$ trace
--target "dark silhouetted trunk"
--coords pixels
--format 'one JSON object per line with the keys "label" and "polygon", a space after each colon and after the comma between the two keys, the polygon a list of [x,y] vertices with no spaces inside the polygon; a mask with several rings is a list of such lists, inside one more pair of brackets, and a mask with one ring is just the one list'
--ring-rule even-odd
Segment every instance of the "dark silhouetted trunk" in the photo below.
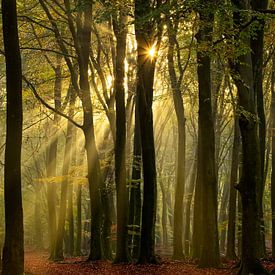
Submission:
{"label": "dark silhouetted trunk", "polygon": [[5,237],[3,249],[2,270],[2,275],[20,275],[24,273],[24,244],[23,221],[22,196],[21,189],[21,157],[22,135],[22,122],[23,118],[22,101],[22,73],[18,34],[17,21],[16,0],[2,0],[2,20],[4,45],[6,66],[6,90],[7,100],[6,123],[6,135],[5,156],[4,179],[5,231]]}
{"label": "dark silhouetted trunk", "polygon": [[[259,201],[259,213],[261,221],[261,232],[259,247],[259,251],[260,257],[264,257],[266,253],[265,240],[264,220],[263,213],[263,196],[265,184],[264,177],[265,160],[266,140],[266,124],[264,104],[263,85],[263,64],[264,42],[264,30],[265,20],[262,18],[258,18],[257,22],[258,26],[253,37],[250,42],[251,48],[252,65],[253,75],[254,91],[256,95],[257,101],[257,113],[259,120],[258,128],[259,133],[260,149],[260,163],[261,179],[259,182],[259,193],[258,197]],[[252,10],[263,10],[267,9],[268,5],[268,0],[251,0]]]}
{"label": "dark silhouetted trunk", "polygon": [[[259,261],[260,225],[261,225],[259,199],[260,194],[261,168],[260,145],[258,130],[257,107],[256,96],[253,83],[253,72],[252,61],[250,52],[246,52],[240,56],[235,62],[233,66],[235,70],[233,76],[238,90],[240,115],[239,120],[240,129],[242,140],[242,145],[243,161],[240,182],[237,187],[241,195],[242,209],[242,238],[241,261],[241,266],[238,274],[245,275],[250,273],[255,274],[268,274],[264,269]],[[244,15],[242,11],[250,8],[245,0],[233,0],[232,2],[239,10],[234,13],[234,22],[237,28],[243,24],[243,20],[247,19]],[[242,37],[242,42],[249,47],[250,41],[249,37]]]}
{"label": "dark silhouetted trunk", "polygon": [[[139,263],[156,263],[155,252],[155,230],[156,212],[157,190],[156,176],[155,153],[153,126],[153,115],[152,110],[153,90],[154,74],[155,70],[156,56],[152,57],[149,56],[148,52],[155,44],[155,39],[154,26],[156,23],[149,22],[150,18],[147,18],[153,8],[148,1],[142,0],[135,0],[135,18],[138,23],[135,24],[138,57],[137,62],[137,84],[138,110],[140,127],[142,156],[144,185],[142,213],[142,222],[140,246]],[[156,51],[158,50],[158,46],[156,46]]]}

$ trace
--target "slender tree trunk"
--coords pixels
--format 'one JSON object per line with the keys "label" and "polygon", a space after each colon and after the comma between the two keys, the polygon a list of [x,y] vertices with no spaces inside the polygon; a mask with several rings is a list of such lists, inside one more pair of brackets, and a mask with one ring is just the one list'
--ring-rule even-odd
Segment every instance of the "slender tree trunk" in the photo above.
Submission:
{"label": "slender tree trunk", "polygon": [[[57,197],[56,191],[57,187],[54,181],[47,185],[47,196],[49,224],[49,245],[50,259],[54,259],[54,253],[56,237],[57,224],[56,203],[56,195]],[[60,116],[55,113],[53,123],[53,129],[51,132],[53,140],[51,142],[48,149],[47,161],[47,165],[46,170],[47,177],[51,178],[56,176],[56,162],[57,156],[58,136],[57,132],[59,126]],[[57,65],[55,69],[54,97],[55,107],[58,111],[61,107],[61,101],[62,81],[61,60],[60,56],[57,56]]]}
{"label": "slender tree trunk", "polygon": [[[66,137],[65,147],[64,151],[63,166],[62,172],[63,178],[61,185],[61,193],[60,204],[58,224],[56,240],[55,245],[55,250],[53,260],[63,260],[64,256],[63,255],[63,244],[65,228],[66,210],[67,206],[67,202],[68,184],[69,178],[68,176],[71,159],[72,143],[73,127],[72,123],[68,121]],[[75,96],[74,91],[71,91],[71,95],[69,115],[72,118],[74,114]]]}
{"label": "slender tree trunk", "polygon": [[271,112],[272,118],[271,116],[272,130],[272,164],[271,185],[271,198],[272,218],[272,257],[275,258],[275,55],[273,56],[272,71],[272,78],[271,82],[272,97]]}
{"label": "slender tree trunk", "polygon": [[229,200],[229,194],[230,188],[229,179],[226,179],[226,181],[224,184],[221,200],[221,202],[219,214],[219,223],[221,224],[220,237],[220,249],[221,253],[225,254],[225,243],[226,239],[227,229],[226,223],[228,219],[228,214],[227,212]]}
{"label": "slender tree trunk", "polygon": [[69,240],[68,248],[68,252],[70,256],[74,255],[74,224],[73,205],[73,186],[72,182],[69,182],[68,191],[68,201],[67,214],[67,218],[69,225],[68,236],[69,234],[68,242]]}
{"label": "slender tree trunk", "polygon": [[34,213],[34,217],[35,225],[34,223],[35,231],[35,247],[39,250],[43,248],[43,233],[41,221],[41,203],[42,199],[41,194],[41,189],[39,186],[35,191],[35,200]]}
{"label": "slender tree trunk", "polygon": [[195,187],[196,176],[197,168],[197,163],[196,158],[193,162],[192,173],[190,177],[189,187],[187,191],[186,197],[186,203],[185,228],[184,237],[185,251],[185,255],[188,256],[190,255],[191,251],[191,232],[190,228],[191,222],[191,205],[194,191]]}
{"label": "slender tree trunk", "polygon": [[5,237],[3,250],[2,267],[2,275],[20,275],[24,273],[24,244],[23,221],[22,196],[21,189],[21,157],[22,135],[23,107],[22,109],[22,74],[21,59],[19,45],[17,21],[16,0],[2,0],[2,20],[4,44],[6,67],[6,86],[7,100],[6,123],[6,135],[5,156],[4,179],[5,221]]}
{"label": "slender tree trunk", "polygon": [[[68,199],[67,216],[67,220],[69,225],[68,232],[68,252],[70,256],[73,256],[75,251],[75,239],[74,235],[75,231],[74,220],[74,201],[73,194],[74,188],[73,181],[69,179],[68,186]],[[72,137],[71,146],[72,144],[71,151],[71,165],[74,169],[75,168],[77,163],[76,155],[77,131],[76,127],[72,127]]]}
{"label": "slender tree trunk", "polygon": [[166,191],[163,184],[162,180],[160,180],[160,184],[162,195],[162,218],[161,220],[163,236],[163,244],[164,248],[167,248],[168,246],[168,240],[167,223],[167,206]]}
{"label": "slender tree trunk", "polygon": [[135,111],[135,118],[134,141],[134,150],[133,154],[132,175],[130,192],[129,215],[129,224],[130,228],[134,234],[134,235],[129,236],[130,242],[132,245],[132,258],[137,260],[139,251],[140,243],[140,232],[141,210],[141,164],[142,166],[141,159],[141,148],[140,131],[138,111],[138,99],[139,98],[135,97],[136,102]]}
{"label": "slender tree trunk", "polygon": [[168,65],[169,73],[173,96],[173,100],[177,119],[178,131],[178,137],[177,160],[176,178],[175,201],[174,210],[173,241],[173,258],[177,260],[183,259],[184,256],[183,251],[183,202],[185,183],[185,149],[186,151],[185,121],[184,106],[180,88],[180,80],[177,80],[174,61],[174,49],[176,41],[176,30],[172,28],[170,22],[169,35],[168,60]]}
{"label": "slender tree trunk", "polygon": [[81,249],[82,235],[82,202],[81,204],[82,198],[82,185],[80,184],[77,185],[76,198],[77,209],[76,222],[76,237],[75,254],[76,256],[81,255],[82,255]]}
{"label": "slender tree trunk", "polygon": [[[104,257],[105,259],[112,260],[111,236],[111,227],[113,223],[112,217],[113,213],[112,205],[111,201],[113,196],[113,189],[112,191],[113,181],[112,177],[113,171],[113,166],[112,162],[113,158],[113,148],[111,153],[107,152],[104,157],[104,160],[106,164],[103,170],[102,176],[103,180],[102,179],[101,195],[103,215],[104,216],[103,220],[102,229],[102,242]],[[103,151],[107,149],[110,141],[109,138],[109,134],[112,132],[108,129],[105,131],[101,148]]]}
{"label": "slender tree trunk", "polygon": [[237,118],[235,118],[234,131],[234,138],[233,143],[231,163],[230,186],[229,203],[228,216],[227,239],[227,241],[226,258],[231,259],[236,259],[235,245],[236,241],[235,242],[236,230],[236,207],[237,191],[235,187],[237,185],[238,175],[239,158],[240,144],[240,132]]}

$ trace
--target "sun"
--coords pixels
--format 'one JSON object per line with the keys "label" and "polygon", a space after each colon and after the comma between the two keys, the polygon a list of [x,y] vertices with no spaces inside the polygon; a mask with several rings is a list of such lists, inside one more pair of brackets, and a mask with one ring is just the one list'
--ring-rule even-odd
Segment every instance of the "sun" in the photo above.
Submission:
{"label": "sun", "polygon": [[156,50],[154,46],[153,47],[149,49],[148,54],[151,58],[154,58],[156,53]]}

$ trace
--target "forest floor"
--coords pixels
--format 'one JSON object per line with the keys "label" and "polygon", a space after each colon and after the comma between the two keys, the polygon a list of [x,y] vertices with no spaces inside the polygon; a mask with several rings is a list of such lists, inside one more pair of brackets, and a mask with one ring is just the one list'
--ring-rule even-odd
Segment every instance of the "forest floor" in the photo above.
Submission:
{"label": "forest floor", "polygon": [[[46,252],[26,251],[25,256],[25,275],[68,275],[97,274],[101,275],[122,274],[144,274],[142,275],[151,274],[165,274],[169,275],[178,274],[203,275],[220,274],[226,275],[227,274],[235,274],[237,269],[233,269],[235,263],[231,262],[223,262],[222,268],[216,269],[206,269],[198,268],[196,265],[186,261],[186,262],[173,261],[163,258],[160,264],[156,265],[136,265],[132,264],[126,265],[119,265],[106,261],[101,261],[94,263],[86,262],[84,257],[72,258],[67,258],[61,262],[53,262],[48,260],[48,255]],[[271,271],[275,268],[275,263],[267,261],[263,263],[267,269]]]}
{"label": "forest floor", "polygon": [[100,261],[96,263],[92,263],[86,262],[84,257],[72,258],[67,258],[61,262],[53,262],[48,260],[48,254],[44,252],[26,251],[25,256],[25,274],[28,275],[71,275],[75,274],[79,275],[84,274],[97,274],[101,275],[122,274],[165,274],[169,275],[176,274],[190,274],[194,275],[205,274],[234,274],[232,267],[233,263],[224,263],[221,269],[203,269],[199,268],[194,264],[187,262],[172,261],[167,259],[162,259],[161,263],[157,265],[136,265],[132,264],[126,265],[122,265],[112,264],[112,262],[104,261]]}

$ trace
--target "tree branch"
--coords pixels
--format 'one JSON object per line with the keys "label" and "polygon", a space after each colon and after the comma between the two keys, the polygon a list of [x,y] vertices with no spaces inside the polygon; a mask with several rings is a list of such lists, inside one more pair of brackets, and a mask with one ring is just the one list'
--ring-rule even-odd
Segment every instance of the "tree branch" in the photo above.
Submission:
{"label": "tree branch", "polygon": [[34,95],[40,103],[41,103],[47,108],[59,115],[65,118],[71,122],[72,124],[81,129],[83,129],[83,126],[78,123],[72,119],[72,118],[58,110],[51,106],[41,98],[36,90],[35,86],[24,76],[22,76],[23,79],[27,85],[32,91]]}

